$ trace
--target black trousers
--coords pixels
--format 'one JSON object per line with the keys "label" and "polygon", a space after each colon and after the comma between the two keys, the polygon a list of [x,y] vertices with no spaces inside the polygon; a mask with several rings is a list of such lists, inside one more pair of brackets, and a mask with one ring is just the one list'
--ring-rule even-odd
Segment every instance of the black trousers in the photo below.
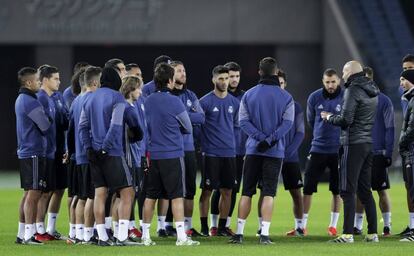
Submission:
{"label": "black trousers", "polygon": [[339,179],[340,183],[340,194],[343,200],[344,208],[344,213],[343,234],[353,234],[354,219],[355,213],[355,205],[356,193],[364,206],[366,213],[368,225],[368,234],[372,234],[377,233],[377,222],[376,207],[371,188],[371,180],[372,154],[372,144],[367,143],[365,144],[358,144],[342,146],[339,153],[340,161],[340,175]]}

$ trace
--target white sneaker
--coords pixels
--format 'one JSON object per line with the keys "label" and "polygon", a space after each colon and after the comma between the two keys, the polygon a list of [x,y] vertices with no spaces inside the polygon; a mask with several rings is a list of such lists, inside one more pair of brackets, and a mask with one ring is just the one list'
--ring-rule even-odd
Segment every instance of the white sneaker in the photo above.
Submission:
{"label": "white sneaker", "polygon": [[145,239],[146,238],[142,238],[141,241],[142,245],[147,246],[153,246],[157,244],[154,242],[149,238]]}
{"label": "white sneaker", "polygon": [[349,234],[343,234],[334,239],[329,241],[329,242],[334,243],[354,243],[354,240],[353,235]]}
{"label": "white sneaker", "polygon": [[403,242],[414,242],[414,235],[412,235],[407,237],[406,237],[398,241]]}
{"label": "white sneaker", "polygon": [[190,238],[187,238],[187,240],[177,240],[176,242],[176,246],[196,246],[200,245],[200,242],[198,241],[194,241]]}
{"label": "white sneaker", "polygon": [[376,234],[367,234],[364,239],[365,242],[371,242],[378,243],[379,241],[378,235]]}

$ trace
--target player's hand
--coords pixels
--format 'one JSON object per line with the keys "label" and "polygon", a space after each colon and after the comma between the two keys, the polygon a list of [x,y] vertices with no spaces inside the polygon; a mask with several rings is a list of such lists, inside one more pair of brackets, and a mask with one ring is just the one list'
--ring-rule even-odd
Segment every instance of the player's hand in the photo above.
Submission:
{"label": "player's hand", "polygon": [[261,153],[263,153],[267,151],[267,150],[271,148],[271,145],[265,140],[262,141],[261,140],[257,146],[257,151]]}
{"label": "player's hand", "polygon": [[62,162],[63,164],[67,164],[69,161],[69,155],[67,151],[63,156],[62,158]]}
{"label": "player's hand", "polygon": [[332,114],[332,113],[324,111],[322,111],[321,114],[321,118],[326,121],[327,121]]}
{"label": "player's hand", "polygon": [[97,155],[95,150],[92,149],[94,148],[89,148],[86,150],[87,156],[87,158],[89,162],[94,163],[97,161]]}
{"label": "player's hand", "polygon": [[385,167],[390,167],[392,163],[392,158],[390,157],[385,157]]}
{"label": "player's hand", "polygon": [[99,161],[103,159],[107,154],[107,152],[102,149],[97,151],[96,152],[97,160],[99,160]]}

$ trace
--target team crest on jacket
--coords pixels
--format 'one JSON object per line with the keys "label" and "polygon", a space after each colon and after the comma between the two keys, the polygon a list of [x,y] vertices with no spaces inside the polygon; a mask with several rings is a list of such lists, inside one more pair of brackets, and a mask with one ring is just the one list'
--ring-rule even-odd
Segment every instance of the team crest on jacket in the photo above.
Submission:
{"label": "team crest on jacket", "polygon": [[233,106],[229,106],[228,111],[228,113],[232,114],[233,112]]}
{"label": "team crest on jacket", "polygon": [[188,99],[187,102],[187,106],[190,107],[192,106],[192,103],[190,99]]}
{"label": "team crest on jacket", "polygon": [[338,104],[335,109],[338,113],[339,112],[341,111],[341,106],[342,105]]}

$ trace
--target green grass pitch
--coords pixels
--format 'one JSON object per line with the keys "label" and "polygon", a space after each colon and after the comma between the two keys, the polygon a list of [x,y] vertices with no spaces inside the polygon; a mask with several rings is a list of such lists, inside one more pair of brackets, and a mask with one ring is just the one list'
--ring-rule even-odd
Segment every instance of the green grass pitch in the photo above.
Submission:
{"label": "green grass pitch", "polygon": [[[227,238],[200,238],[201,245],[197,247],[176,247],[174,238],[160,239],[155,236],[156,223],[152,225],[152,237],[158,244],[153,247],[121,247],[101,248],[94,246],[77,245],[73,246],[66,245],[64,241],[53,241],[39,247],[16,245],[14,241],[16,236],[18,217],[18,205],[22,194],[19,189],[7,188],[0,189],[0,249],[1,255],[46,255],[50,256],[59,255],[85,255],[92,256],[97,255],[101,256],[108,255],[189,255],[210,255],[221,256],[228,255],[237,256],[252,255],[256,256],[267,255],[361,255],[411,255],[414,251],[412,243],[401,243],[396,236],[385,238],[380,237],[380,244],[369,244],[362,242],[362,237],[356,237],[354,244],[327,244],[329,238],[326,233],[326,229],[329,223],[330,213],[330,195],[327,186],[323,184],[319,188],[319,192],[314,196],[312,208],[309,215],[308,228],[309,235],[303,238],[289,237],[284,236],[284,233],[293,227],[293,220],[290,194],[283,189],[283,185],[279,186],[270,232],[275,244],[268,246],[258,246],[255,234],[257,227],[257,219],[256,206],[247,221],[245,232],[245,243],[241,246],[227,244]],[[402,182],[393,184],[390,191],[392,202],[392,219],[393,229],[395,233],[399,232],[407,225],[408,217],[405,192]],[[57,225],[58,230],[63,234],[67,235],[68,229],[67,205],[63,202]],[[195,226],[199,230],[198,210],[195,210],[194,222]],[[341,213],[338,231],[342,229],[342,213]],[[382,222],[378,221],[379,231],[382,231]],[[379,221],[382,216],[378,210]],[[236,222],[235,216],[232,224]],[[376,194],[374,199],[378,201]],[[0,183],[4,184],[5,179]],[[366,220],[363,225],[366,227]]]}

